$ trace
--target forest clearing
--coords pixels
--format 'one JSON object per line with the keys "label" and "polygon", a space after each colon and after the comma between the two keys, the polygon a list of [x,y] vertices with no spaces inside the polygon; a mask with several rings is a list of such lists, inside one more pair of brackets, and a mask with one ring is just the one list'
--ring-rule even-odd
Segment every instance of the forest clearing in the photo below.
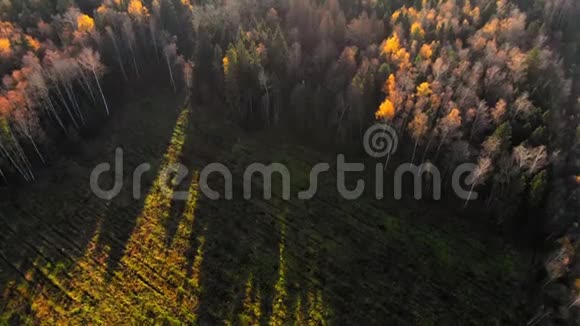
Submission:
{"label": "forest clearing", "polygon": [[180,103],[165,94],[130,102],[99,136],[83,145],[81,150],[58,163],[56,176],[41,175],[37,184],[9,195],[13,200],[1,209],[0,283],[2,323],[46,324],[67,323],[77,324],[158,323],[243,324],[372,324],[382,322],[404,325],[411,323],[424,325],[454,322],[488,325],[515,322],[526,312],[521,305],[525,295],[521,280],[527,264],[498,239],[479,240],[480,236],[470,237],[467,222],[452,224],[433,215],[431,223],[418,222],[415,216],[429,212],[388,205],[373,199],[350,202],[335,197],[330,190],[310,201],[282,200],[275,186],[273,200],[240,199],[213,201],[198,197],[195,171],[182,186],[191,189],[188,202],[172,202],[159,195],[153,173],[145,176],[148,191],[141,202],[133,201],[128,187],[111,202],[100,200],[87,191],[89,170],[96,165],[95,158],[111,157],[120,138],[125,154],[126,172],[141,162],[151,161],[157,171],[177,159],[194,171],[212,160],[225,163],[235,172],[247,162],[271,160],[287,162],[296,177],[303,173],[305,183],[309,164],[324,155],[289,143],[271,147],[238,129],[201,115],[193,107],[180,107]]}

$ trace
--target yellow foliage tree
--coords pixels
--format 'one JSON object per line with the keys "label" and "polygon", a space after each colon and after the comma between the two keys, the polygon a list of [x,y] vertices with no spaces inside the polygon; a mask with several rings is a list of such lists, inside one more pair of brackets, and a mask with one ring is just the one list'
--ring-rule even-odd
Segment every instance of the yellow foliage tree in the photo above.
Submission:
{"label": "yellow foliage tree", "polygon": [[405,70],[411,68],[412,66],[410,59],[410,55],[408,51],[404,48],[400,48],[397,52],[393,54],[393,58],[399,63],[399,67],[401,70]]}
{"label": "yellow foliage tree", "polygon": [[401,14],[401,10],[399,9],[397,10],[393,13],[391,17],[391,21],[392,23],[396,23],[399,18]]}
{"label": "yellow foliage tree", "polygon": [[394,118],[395,114],[395,109],[393,104],[389,99],[385,99],[381,104],[378,110],[375,114],[375,117],[377,120],[382,119],[391,120]]}
{"label": "yellow foliage tree", "polygon": [[78,31],[81,32],[91,32],[93,31],[95,26],[94,21],[90,16],[84,14],[77,16],[77,21]]}
{"label": "yellow foliage tree", "polygon": [[222,60],[223,68],[225,76],[226,75],[228,74],[229,66],[229,60],[227,56],[224,56]]}
{"label": "yellow foliage tree", "polygon": [[191,3],[191,0],[181,0],[181,3],[182,5],[191,9],[193,9],[193,7]]}
{"label": "yellow foliage tree", "polygon": [[9,57],[12,51],[11,48],[11,43],[9,39],[5,38],[0,38],[0,55],[4,57]]}
{"label": "yellow foliage tree", "polygon": [[398,37],[396,33],[395,33],[384,42],[382,49],[382,53],[386,55],[393,54],[391,53],[396,53],[400,48],[400,42]]}
{"label": "yellow foliage tree", "polygon": [[388,94],[392,94],[396,92],[396,80],[394,74],[390,74],[383,88],[383,91]]}
{"label": "yellow foliage tree", "polygon": [[422,26],[421,23],[417,22],[416,22],[412,24],[410,32],[411,34],[411,38],[414,39],[420,40],[424,38],[425,34],[425,31]]}
{"label": "yellow foliage tree", "polygon": [[137,18],[147,16],[148,12],[146,6],[145,8],[140,0],[131,0],[128,6],[127,10],[130,15]]}
{"label": "yellow foliage tree", "polygon": [[409,7],[407,11],[407,15],[409,19],[414,20],[418,17],[418,13],[416,9],[413,7]]}
{"label": "yellow foliage tree", "polygon": [[387,98],[393,106],[400,106],[403,100],[401,94],[397,88],[396,82],[396,78],[394,74],[390,74],[388,78],[383,86],[383,91],[387,94]]}
{"label": "yellow foliage tree", "polygon": [[422,82],[417,88],[417,95],[420,96],[426,96],[430,95],[432,91],[428,82]]}

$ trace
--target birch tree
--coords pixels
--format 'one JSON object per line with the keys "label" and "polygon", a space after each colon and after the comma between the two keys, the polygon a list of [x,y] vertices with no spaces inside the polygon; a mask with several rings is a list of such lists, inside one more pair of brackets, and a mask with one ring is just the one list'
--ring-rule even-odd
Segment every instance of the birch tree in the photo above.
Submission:
{"label": "birch tree", "polygon": [[26,100],[22,90],[14,90],[9,92],[8,93],[8,99],[12,104],[13,108],[11,111],[12,120],[14,123],[18,132],[27,138],[33,146],[36,153],[44,165],[45,160],[38,147],[34,138],[43,135],[39,125],[39,119],[34,108],[29,105]]}
{"label": "birch tree", "polygon": [[165,57],[168,70],[171,82],[172,85],[175,93],[177,92],[176,86],[173,74],[173,62],[177,55],[177,47],[175,43],[176,42],[171,42],[164,47],[164,57]]}
{"label": "birch tree", "polygon": [[96,52],[90,48],[84,48],[77,59],[79,64],[85,69],[92,73],[99,90],[105,109],[107,116],[110,114],[109,108],[105,97],[99,80],[100,76],[104,73],[105,68],[100,60],[100,53]]}

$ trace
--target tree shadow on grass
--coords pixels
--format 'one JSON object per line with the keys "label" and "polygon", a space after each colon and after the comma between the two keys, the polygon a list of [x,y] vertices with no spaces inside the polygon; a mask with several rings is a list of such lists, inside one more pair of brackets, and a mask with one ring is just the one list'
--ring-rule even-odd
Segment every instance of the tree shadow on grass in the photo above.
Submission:
{"label": "tree shadow on grass", "polygon": [[[231,201],[223,200],[215,201],[203,200],[198,204],[199,210],[199,219],[207,223],[206,230],[205,260],[201,271],[202,288],[199,311],[201,324],[213,324],[228,321],[235,323],[239,312],[239,306],[244,299],[246,285],[249,275],[253,273],[262,300],[266,300],[271,296],[278,268],[278,256],[275,252],[278,245],[278,232],[264,233],[257,217],[261,212],[244,200],[235,199]],[[260,310],[264,311],[263,305],[266,301],[261,301]]]}
{"label": "tree shadow on grass", "polygon": [[[137,216],[141,203],[130,198],[131,170],[143,160],[163,155],[164,140],[171,135],[172,123],[161,123],[159,119],[152,119],[137,110],[149,109],[171,120],[171,113],[161,107],[156,107],[161,96],[152,102],[147,100],[131,103],[103,130],[104,135],[83,145],[80,156],[73,156],[57,163],[50,170],[39,174],[37,183],[26,187],[3,202],[0,211],[0,222],[2,229],[0,240],[0,303],[0,324],[4,321],[17,322],[21,319],[31,322],[39,318],[46,318],[47,322],[60,314],[58,309],[70,306],[72,302],[94,305],[98,300],[73,277],[78,270],[90,266],[108,265],[107,274],[112,273],[123,252],[125,243],[135,224],[133,217]],[[93,167],[102,162],[113,162],[115,147],[122,147],[124,151],[125,184],[122,193],[114,201],[106,201],[96,198],[89,188],[89,176]],[[112,175],[104,174],[101,181],[103,187],[112,180]],[[156,137],[153,142],[142,142],[150,131]],[[134,124],[129,129],[125,124],[130,119]],[[91,252],[87,260],[82,257]]]}
{"label": "tree shadow on grass", "polygon": [[[247,325],[264,324],[287,324],[300,318],[314,320],[321,322],[327,318],[327,306],[323,302],[319,284],[314,284],[309,276],[317,272],[316,262],[307,257],[302,256],[303,252],[295,247],[301,248],[299,231],[293,221],[288,228],[288,216],[293,215],[291,205],[282,200],[266,201],[256,199],[244,200],[241,182],[244,162],[251,162],[252,158],[230,156],[251,154],[251,151],[236,150],[246,146],[243,141],[227,151],[216,161],[229,162],[238,166],[229,166],[234,173],[234,187],[233,200],[222,199],[215,201],[202,197],[198,203],[199,219],[207,220],[206,232],[205,257],[201,272],[202,288],[200,295],[199,322],[203,325],[226,323]],[[209,182],[210,187],[223,195],[224,183],[222,178],[211,175]],[[257,199],[262,189],[254,186]],[[318,302],[315,308],[314,301]]]}
{"label": "tree shadow on grass", "polygon": [[[141,112],[141,119],[133,117],[131,119],[133,135],[119,139],[115,146],[123,148],[124,181],[121,193],[110,203],[108,212],[104,215],[97,247],[107,250],[109,259],[107,265],[108,276],[112,276],[124,254],[126,246],[135,227],[140,213],[145,209],[147,194],[152,191],[157,176],[165,161],[165,156],[171,148],[174,139],[180,112],[185,108],[175,100],[169,106],[177,108],[173,110],[167,110],[167,97],[160,101],[140,103],[137,108],[148,113],[144,116]],[[138,166],[144,163],[151,164],[151,169],[142,175],[140,189],[149,189],[136,194],[142,199],[138,200],[134,196],[134,189],[136,185],[133,173]],[[117,130],[116,133],[123,135],[122,130]],[[114,178],[113,174],[108,174],[108,178]],[[119,128],[126,128],[125,124]],[[159,119],[162,115],[163,119]]]}
{"label": "tree shadow on grass", "polygon": [[[258,318],[260,324],[292,322],[303,319],[353,324],[374,324],[386,322],[398,324],[448,323],[456,319],[466,323],[481,321],[510,323],[516,321],[517,303],[510,302],[509,291],[516,290],[511,273],[501,265],[509,262],[510,256],[500,252],[488,253],[480,248],[486,246],[460,233],[444,232],[428,224],[414,223],[416,219],[398,207],[392,207],[389,214],[372,199],[366,198],[353,202],[342,199],[335,191],[336,180],[331,176],[321,181],[321,189],[313,200],[305,202],[297,200],[284,201],[280,197],[280,184],[273,184],[274,199],[262,201],[259,186],[253,199],[248,201],[242,199],[240,168],[232,166],[236,186],[233,201],[210,202],[205,205],[215,205],[214,218],[210,223],[202,278],[203,282],[199,319],[208,325],[224,321],[254,324]],[[276,160],[268,150],[254,148],[246,143],[236,146],[244,150],[232,151],[233,155],[244,155],[249,157],[222,158],[227,162],[264,162]],[[411,210],[412,214],[430,214],[424,211]],[[217,181],[212,189],[224,189]],[[304,188],[293,189],[292,194]]]}
{"label": "tree shadow on grass", "polygon": [[[272,206],[264,202],[242,200],[240,191],[234,193],[234,199],[230,201],[221,200],[216,202],[203,201],[199,204],[201,216],[212,216],[208,221],[205,252],[206,258],[202,267],[202,290],[200,300],[199,318],[200,324],[212,325],[225,322],[245,325],[268,324],[280,325],[309,320],[313,323],[323,324],[329,317],[330,309],[325,301],[320,281],[315,278],[318,272],[317,249],[301,242],[300,232],[288,219],[292,207],[281,200]],[[305,254],[303,250],[309,250],[309,254]]]}

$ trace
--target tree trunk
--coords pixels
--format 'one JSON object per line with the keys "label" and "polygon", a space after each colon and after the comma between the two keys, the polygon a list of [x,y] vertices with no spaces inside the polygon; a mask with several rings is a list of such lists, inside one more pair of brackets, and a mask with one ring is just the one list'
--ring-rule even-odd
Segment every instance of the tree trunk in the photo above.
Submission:
{"label": "tree trunk", "polygon": [[418,143],[418,139],[419,141],[418,137],[415,141],[414,148],[412,155],[411,162],[409,163],[413,164],[414,162],[414,158],[415,156]]}
{"label": "tree trunk", "polygon": [[390,150],[387,154],[387,158],[385,163],[383,171],[384,170],[385,172],[388,165],[390,158],[391,153]]}
{"label": "tree trunk", "polygon": [[471,196],[472,194],[477,180],[473,180],[473,183],[471,188],[467,199],[466,200],[464,207],[465,208],[467,207],[469,200],[470,202]]}
{"label": "tree trunk", "polygon": [[17,164],[12,156],[9,152],[3,145],[0,141],[0,148],[4,153],[5,156],[8,157],[9,160],[12,164],[25,179],[27,181],[28,181],[28,177],[27,176],[18,164]]}
{"label": "tree trunk", "polygon": [[32,180],[36,180],[32,172],[32,168],[30,163],[23,150],[19,144],[9,127],[8,131],[20,157],[23,162],[28,174]]}
{"label": "tree trunk", "polygon": [[58,81],[55,81],[56,89],[60,99],[63,104],[73,123],[78,130],[79,126],[71,111],[61,90],[59,84],[58,86]]}
{"label": "tree trunk", "polygon": [[429,140],[422,156],[421,163],[422,165],[425,162],[426,156],[430,148],[432,141],[433,137],[429,137]]}
{"label": "tree trunk", "polygon": [[85,89],[89,94],[94,104],[96,101],[92,88],[89,84],[88,80],[82,68],[81,71],[81,77],[82,81],[81,85],[85,85]]}
{"label": "tree trunk", "polygon": [[117,59],[124,79],[127,83],[128,79],[124,66],[121,54],[120,53],[116,40],[115,36],[111,33],[109,33],[110,38],[111,37],[115,51],[117,55]]}
{"label": "tree trunk", "polygon": [[171,81],[172,83],[173,88],[175,93],[177,93],[176,88],[175,82],[173,77],[173,73],[171,67],[169,58],[165,50],[165,56],[169,72]]}
{"label": "tree trunk", "polygon": [[105,106],[106,114],[108,117],[109,115],[109,109],[104,95],[102,89],[97,75],[94,69],[94,67],[92,70],[93,74],[98,86],[98,88],[100,92],[101,96]]}
{"label": "tree trunk", "polygon": [[46,164],[45,160],[43,156],[39,150],[36,144],[31,135],[27,134],[27,136],[31,142],[37,154],[41,160],[43,164]]}
{"label": "tree trunk", "polygon": [[338,125],[335,138],[339,136],[339,132],[341,131],[343,118],[346,111],[346,104],[345,106],[344,101],[342,101],[342,109],[341,114],[339,118]]}
{"label": "tree trunk", "polygon": [[137,65],[135,56],[133,48],[133,46],[130,42],[129,45],[129,47],[132,60],[136,74],[138,79],[140,79],[140,75],[139,70]]}
{"label": "tree trunk", "polygon": [[65,127],[62,121],[58,115],[54,106],[50,98],[50,95],[46,95],[46,97],[47,98],[44,100],[48,102],[49,108],[48,110],[51,111],[52,114],[59,125],[63,130],[65,133],[67,132]]}
{"label": "tree trunk", "polygon": [[63,83],[65,91],[73,107],[76,111],[77,115],[79,116],[80,120],[83,125],[85,124],[84,119],[81,112],[77,102],[76,103],[76,99],[73,97],[72,92],[69,88],[69,87],[68,83]]}
{"label": "tree trunk", "polygon": [[0,169],[0,175],[4,181],[5,184],[8,185],[8,183],[7,179],[4,174],[1,168]]}
{"label": "tree trunk", "polygon": [[158,63],[159,63],[159,52],[156,35],[155,36],[155,31],[153,26],[150,22],[149,26],[150,32],[154,47],[155,51],[155,56]]}
{"label": "tree trunk", "polygon": [[433,160],[435,161],[437,160],[440,149],[445,140],[447,136],[447,133],[445,133],[440,141],[439,145],[438,146]]}
{"label": "tree trunk", "polygon": [[473,136],[474,131],[477,124],[478,119],[479,115],[479,110],[480,112],[479,106],[476,111],[476,115],[474,119],[472,127],[470,132],[470,136],[469,140],[471,141]]}
{"label": "tree trunk", "polygon": [[541,154],[541,152],[539,152],[535,158],[533,163],[531,167],[530,168],[530,176],[532,175],[535,168],[538,162],[539,158]]}

